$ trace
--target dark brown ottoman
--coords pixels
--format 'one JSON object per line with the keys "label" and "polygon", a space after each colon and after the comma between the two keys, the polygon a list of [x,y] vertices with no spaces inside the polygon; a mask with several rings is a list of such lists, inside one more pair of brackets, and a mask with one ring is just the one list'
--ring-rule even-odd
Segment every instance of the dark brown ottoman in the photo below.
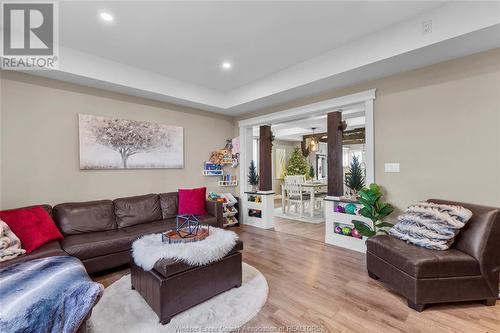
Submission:
{"label": "dark brown ottoman", "polygon": [[241,286],[242,280],[242,258],[241,251],[244,244],[239,240],[235,246],[223,259],[204,266],[191,266],[177,261],[162,259],[156,262],[154,268],[150,271],[145,271],[134,263],[131,257],[131,277],[132,289],[137,290],[159,317],[160,322],[164,324],[169,323],[173,316],[232,288]]}

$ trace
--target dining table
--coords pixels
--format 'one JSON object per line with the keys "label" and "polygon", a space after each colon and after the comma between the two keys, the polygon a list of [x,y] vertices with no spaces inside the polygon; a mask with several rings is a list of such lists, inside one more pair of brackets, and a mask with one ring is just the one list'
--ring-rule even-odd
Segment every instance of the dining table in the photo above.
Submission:
{"label": "dining table", "polygon": [[[307,182],[301,183],[301,187],[307,192],[308,192],[310,196],[309,201],[310,199],[310,207],[309,211],[311,217],[314,217],[314,211],[316,195],[319,192],[326,191],[328,184],[324,181],[305,181]],[[284,184],[281,185],[282,191],[282,213],[285,214],[285,203],[286,193]]]}

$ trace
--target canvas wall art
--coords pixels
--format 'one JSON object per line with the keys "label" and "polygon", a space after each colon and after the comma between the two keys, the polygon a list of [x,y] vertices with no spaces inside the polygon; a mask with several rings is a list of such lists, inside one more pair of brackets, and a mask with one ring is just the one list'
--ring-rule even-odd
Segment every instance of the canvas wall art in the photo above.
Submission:
{"label": "canvas wall art", "polygon": [[131,169],[154,168],[183,168],[184,164],[183,139],[183,128],[181,127],[141,121],[118,119],[83,114],[79,114],[79,139],[80,169]]}

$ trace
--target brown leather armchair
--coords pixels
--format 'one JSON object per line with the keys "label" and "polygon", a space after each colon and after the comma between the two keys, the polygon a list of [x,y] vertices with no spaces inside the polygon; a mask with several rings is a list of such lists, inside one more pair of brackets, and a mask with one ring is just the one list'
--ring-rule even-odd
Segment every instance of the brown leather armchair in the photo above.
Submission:
{"label": "brown leather armchair", "polygon": [[436,203],[460,205],[469,209],[473,212],[472,218],[460,232],[451,248],[445,251],[430,250],[412,245],[398,239],[384,235],[378,235],[367,240],[367,267],[369,276],[375,279],[379,279],[404,296],[408,301],[408,306],[420,312],[424,310],[425,306],[434,303],[465,301],[483,301],[487,306],[495,305],[499,291],[500,251],[500,209],[496,208],[457,202],[431,199],[427,201]]}

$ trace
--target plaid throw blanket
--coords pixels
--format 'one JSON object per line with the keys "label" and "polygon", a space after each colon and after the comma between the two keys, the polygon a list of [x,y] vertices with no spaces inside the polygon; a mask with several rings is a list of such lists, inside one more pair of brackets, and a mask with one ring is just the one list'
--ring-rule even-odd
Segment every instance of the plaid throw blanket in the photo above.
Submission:
{"label": "plaid throw blanket", "polygon": [[450,247],[459,231],[467,222],[472,216],[472,212],[464,207],[425,202],[421,202],[407,208],[403,215],[398,217],[399,222],[389,231],[390,235],[415,245],[430,249],[439,250],[445,250]]}
{"label": "plaid throw blanket", "polygon": [[12,333],[16,332],[45,333],[51,332],[74,333],[82,323],[86,316],[102,294],[103,290],[102,285],[91,281],[81,263],[75,258],[67,256],[58,256],[33,260],[11,265],[0,270],[0,332],[7,332]]}
{"label": "plaid throw blanket", "polygon": [[0,262],[12,259],[26,252],[25,250],[21,248],[21,243],[18,237],[13,233],[8,225],[4,221],[0,220]]}

